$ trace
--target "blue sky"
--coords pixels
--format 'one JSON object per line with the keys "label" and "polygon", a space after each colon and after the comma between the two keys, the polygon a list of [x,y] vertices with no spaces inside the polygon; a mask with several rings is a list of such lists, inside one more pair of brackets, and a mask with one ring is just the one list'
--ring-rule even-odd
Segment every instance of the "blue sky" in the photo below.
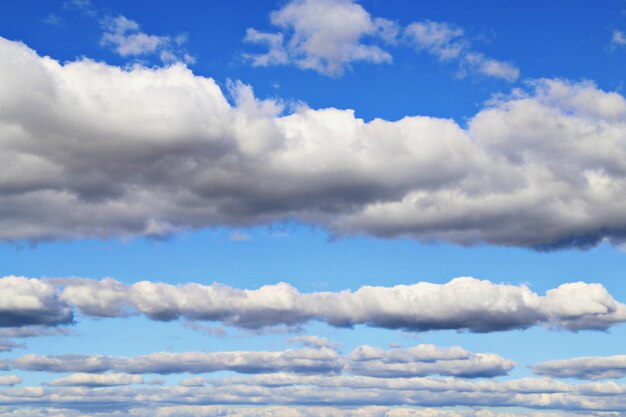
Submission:
{"label": "blue sky", "polygon": [[626,64],[626,2],[606,1],[599,7],[583,1],[521,2],[476,1],[399,2],[335,0],[196,2],[141,2],[71,0],[54,2],[17,2],[0,6],[0,300],[0,416],[260,416],[487,417],[626,416],[626,287],[622,275],[626,268],[626,110],[623,75]]}

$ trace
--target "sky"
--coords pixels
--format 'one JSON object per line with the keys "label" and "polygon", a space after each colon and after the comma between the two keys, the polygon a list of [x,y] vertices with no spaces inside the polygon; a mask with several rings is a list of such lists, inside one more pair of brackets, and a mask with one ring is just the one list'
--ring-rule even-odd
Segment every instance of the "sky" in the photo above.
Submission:
{"label": "sky", "polygon": [[623,75],[626,68],[626,2],[607,0],[599,5],[584,1],[397,1],[309,0],[201,2],[87,0],[27,1],[1,3],[0,8],[0,417],[503,417],[626,416],[626,107]]}

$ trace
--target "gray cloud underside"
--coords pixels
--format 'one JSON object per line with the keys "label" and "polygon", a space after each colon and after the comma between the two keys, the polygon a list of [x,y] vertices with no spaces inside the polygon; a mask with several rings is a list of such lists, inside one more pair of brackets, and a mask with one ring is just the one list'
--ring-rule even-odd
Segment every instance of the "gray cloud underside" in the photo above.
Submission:
{"label": "gray cloud underside", "polygon": [[[329,373],[333,374],[346,373],[356,375],[383,377],[407,377],[433,375],[454,376],[470,378],[506,375],[514,366],[513,362],[493,353],[471,353],[459,347],[444,348],[423,344],[412,348],[384,350],[368,346],[361,346],[346,356],[326,347],[309,348],[274,352],[250,351],[210,352],[190,352],[180,353],[162,352],[136,357],[117,357],[94,355],[53,355],[45,356],[29,354],[13,360],[11,365],[15,369],[44,372],[79,372],[73,376],[54,381],[51,385],[120,385],[124,383],[141,383],[124,374],[148,374],[201,373],[228,371],[251,374],[274,372],[287,372],[309,374]],[[101,373],[110,371],[120,373],[116,375],[90,377],[86,373]],[[194,378],[187,381],[185,385],[203,385],[201,380]]]}
{"label": "gray cloud underside", "polygon": [[601,379],[618,379],[626,376],[626,355],[614,355],[608,356],[583,357],[549,361],[538,364],[532,367],[534,372],[541,375],[560,378],[574,378],[598,380]]}
{"label": "gray cloud underside", "polygon": [[466,129],[451,120],[411,115],[396,121],[358,119],[352,110],[298,108],[285,116],[280,102],[256,100],[250,88],[236,83],[231,87],[236,104],[232,106],[214,80],[195,75],[182,64],[153,69],[136,66],[128,70],[85,59],[64,64],[39,55],[21,43],[0,39],[0,206],[0,240],[25,240],[165,236],[180,230],[219,226],[263,225],[290,219],[322,226],[337,236],[365,234],[387,238],[406,236],[423,241],[442,241],[460,244],[485,243],[546,249],[569,246],[588,247],[606,239],[620,244],[626,233],[626,102],[620,94],[602,91],[590,83],[573,83],[562,80],[535,81],[528,92],[518,91],[493,102],[469,119]]}
{"label": "gray cloud underside", "polygon": [[500,382],[489,380],[472,381],[454,378],[377,378],[357,376],[310,376],[286,374],[273,374],[215,380],[206,380],[207,386],[201,387],[170,386],[160,387],[101,387],[96,389],[83,387],[16,387],[0,390],[0,405],[6,406],[67,408],[85,411],[110,410],[124,410],[140,406],[144,407],[208,405],[317,406],[337,407],[394,406],[445,407],[450,406],[487,407],[520,407],[569,412],[584,412],[587,417],[595,412],[616,412],[618,417],[626,411],[626,385],[614,383],[570,384],[546,378],[542,379],[530,378]]}
{"label": "gray cloud underside", "polygon": [[73,307],[84,315],[94,317],[123,317],[139,313],[150,319],[163,321],[179,319],[214,321],[245,329],[264,329],[279,325],[297,326],[313,321],[322,321],[332,326],[347,327],[358,325],[416,331],[447,329],[488,332],[527,328],[538,325],[575,331],[584,330],[605,330],[626,320],[626,306],[614,299],[602,285],[579,282],[564,284],[541,295],[522,285],[498,284],[469,277],[456,278],[444,285],[425,282],[389,287],[364,286],[355,291],[301,293],[291,285],[284,283],[263,286],[257,289],[243,290],[216,283],[209,285],[194,283],[175,285],[157,282],[143,281],[128,285],[110,278],[99,281],[77,278],[45,280],[8,276],[0,279],[0,326],[13,327],[31,324],[61,325],[73,322]]}

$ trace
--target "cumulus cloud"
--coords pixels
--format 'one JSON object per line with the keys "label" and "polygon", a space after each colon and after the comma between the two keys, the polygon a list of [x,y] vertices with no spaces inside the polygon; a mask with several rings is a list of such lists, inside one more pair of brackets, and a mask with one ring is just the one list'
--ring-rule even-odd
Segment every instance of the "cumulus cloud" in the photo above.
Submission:
{"label": "cumulus cloud", "polygon": [[387,40],[392,40],[398,30],[392,21],[380,18],[373,18],[363,7],[351,0],[293,0],[280,9],[273,12],[270,17],[272,24],[280,28],[282,32],[268,33],[249,28],[244,39],[246,42],[258,44],[268,49],[265,53],[244,55],[256,66],[293,64],[302,69],[310,69],[329,76],[340,76],[353,62],[362,61],[376,63],[391,62],[392,58],[390,54],[371,42],[367,42],[364,38]]}
{"label": "cumulus cloud", "polygon": [[626,376],[626,355],[614,355],[610,356],[581,357],[543,362],[531,367],[536,374],[559,378],[575,378],[596,380],[605,379],[618,379]]}
{"label": "cumulus cloud", "polygon": [[115,17],[107,16],[101,19],[101,24],[104,30],[101,40],[101,45],[105,47],[110,48],[122,57],[136,57],[154,54],[158,54],[162,62],[169,63],[180,61],[188,63],[194,63],[195,59],[187,53],[182,46],[186,41],[186,35],[179,35],[175,37],[169,36],[165,36],[151,35],[141,31],[140,26],[136,21],[129,19],[124,16],[120,15]]}
{"label": "cumulus cloud", "polygon": [[514,366],[513,362],[493,353],[471,353],[459,347],[443,349],[433,345],[423,344],[412,348],[385,350],[368,346],[362,346],[358,348],[349,355],[350,360],[348,366],[349,372],[358,375],[385,377],[407,377],[433,375],[467,377],[471,378],[480,377],[493,377],[507,374]]}
{"label": "cumulus cloud", "polygon": [[93,387],[124,386],[134,384],[143,384],[143,378],[138,375],[130,375],[117,373],[105,374],[76,373],[71,375],[46,382],[44,385],[51,386],[74,386]]}
{"label": "cumulus cloud", "polygon": [[0,240],[31,240],[149,236],[161,237],[184,230],[216,226],[243,226],[273,223],[288,219],[320,225],[338,236],[366,234],[384,238],[409,237],[428,242],[442,241],[465,245],[480,243],[545,249],[592,246],[606,240],[620,245],[626,236],[626,149],[624,145],[626,101],[621,94],[603,91],[590,83],[574,83],[562,80],[539,80],[523,91],[494,100],[469,120],[466,129],[450,120],[412,115],[396,121],[358,119],[352,110],[298,108],[286,115],[278,102],[255,99],[250,87],[234,83],[235,104],[230,104],[213,79],[196,76],[182,64],[161,68],[121,68],[87,60],[63,64],[41,56],[22,44],[0,38],[0,91],[4,107],[0,114]]}
{"label": "cumulus cloud", "polygon": [[71,308],[62,300],[54,286],[41,280],[14,276],[0,277],[0,327],[18,327],[28,325],[43,325],[52,326],[73,323],[73,314]]}
{"label": "cumulus cloud", "polygon": [[[335,374],[344,373],[380,377],[406,377],[431,375],[454,376],[469,378],[490,377],[505,375],[515,366],[513,362],[493,353],[471,353],[459,347],[443,348],[432,345],[421,345],[407,349],[396,349],[387,351],[369,346],[360,346],[348,355],[343,356],[327,347],[317,345],[316,347],[278,352],[194,352],[174,353],[162,352],[136,357],[116,357],[96,355],[41,355],[29,354],[16,359],[11,364],[16,369],[49,372],[80,372],[69,377],[54,381],[48,385],[69,385],[104,384],[120,385],[114,381],[131,381],[121,376],[128,374],[142,374],[205,373],[223,371],[253,374],[275,372],[287,372],[305,374]],[[192,378],[179,383],[184,386],[198,386],[204,383],[204,379]],[[109,379],[93,379],[92,374],[111,371],[118,372]]]}
{"label": "cumulus cloud", "polygon": [[459,63],[461,76],[467,72],[506,80],[512,82],[519,78],[520,71],[513,64],[489,58],[483,54],[473,50],[462,29],[448,23],[429,21],[411,23],[405,30],[405,34],[413,45],[420,51],[425,51],[436,56],[440,61],[454,61]]}
{"label": "cumulus cloud", "polygon": [[16,385],[22,382],[22,380],[19,376],[15,375],[0,375],[0,386],[11,386]]}
{"label": "cumulus cloud", "polygon": [[[67,279],[53,282],[64,286],[61,298],[86,315],[98,317],[116,317],[139,313],[155,320],[187,319],[217,321],[242,328],[255,329],[280,325],[293,326],[316,320],[335,326],[346,327],[358,325],[418,331],[446,329],[486,332],[522,329],[540,325],[571,330],[605,330],[618,323],[626,321],[626,306],[615,300],[601,284],[568,283],[547,291],[543,297],[523,285],[498,284],[469,277],[461,277],[444,284],[436,284],[425,282],[390,287],[364,286],[354,291],[302,293],[287,283],[263,286],[259,289],[245,290],[233,288],[217,283],[205,285],[195,283],[176,285],[146,281],[127,285],[110,278],[99,281],[86,279]],[[300,339],[312,343],[311,339]]]}

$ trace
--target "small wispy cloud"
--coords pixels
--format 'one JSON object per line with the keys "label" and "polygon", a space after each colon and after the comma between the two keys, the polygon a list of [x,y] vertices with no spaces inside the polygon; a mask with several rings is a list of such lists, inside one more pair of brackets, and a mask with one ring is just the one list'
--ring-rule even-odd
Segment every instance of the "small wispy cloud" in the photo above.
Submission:
{"label": "small wispy cloud", "polygon": [[249,27],[244,38],[245,42],[265,47],[267,52],[243,54],[254,66],[261,67],[277,65],[292,65],[302,69],[313,70],[326,76],[339,77],[357,61],[373,63],[391,63],[393,59],[387,47],[412,45],[419,50],[424,50],[444,61],[459,61],[459,76],[473,74],[501,79],[511,82],[519,78],[519,69],[511,63],[490,58],[472,49],[471,44],[461,28],[450,24],[430,21],[415,22],[404,28],[394,21],[370,15],[363,7],[353,0],[293,0],[270,14],[271,24],[278,28],[279,32],[263,32]]}
{"label": "small wispy cloud", "polygon": [[237,242],[250,241],[252,238],[249,234],[241,232],[233,232],[229,234],[229,240],[232,241]]}
{"label": "small wispy cloud", "polygon": [[459,65],[459,75],[464,76],[469,73],[501,79],[511,82],[516,81],[520,75],[519,69],[511,63],[490,58],[472,49],[471,44],[464,34],[463,29],[447,23],[429,21],[411,23],[405,30],[406,36],[418,51],[425,51],[435,56],[441,61],[456,61]]}
{"label": "small wispy cloud", "polygon": [[101,25],[103,28],[104,32],[101,38],[101,46],[109,48],[122,57],[136,57],[152,55],[158,55],[160,59],[163,63],[169,63],[182,61],[188,64],[192,64],[196,61],[192,56],[188,54],[184,48],[187,38],[186,34],[181,34],[174,37],[165,35],[154,35],[141,31],[140,25],[135,21],[121,15],[113,17],[109,15],[101,19]]}
{"label": "small wispy cloud", "polygon": [[618,46],[622,46],[626,45],[626,34],[623,32],[618,30],[614,30],[612,36],[611,41],[611,45],[615,47]]}

